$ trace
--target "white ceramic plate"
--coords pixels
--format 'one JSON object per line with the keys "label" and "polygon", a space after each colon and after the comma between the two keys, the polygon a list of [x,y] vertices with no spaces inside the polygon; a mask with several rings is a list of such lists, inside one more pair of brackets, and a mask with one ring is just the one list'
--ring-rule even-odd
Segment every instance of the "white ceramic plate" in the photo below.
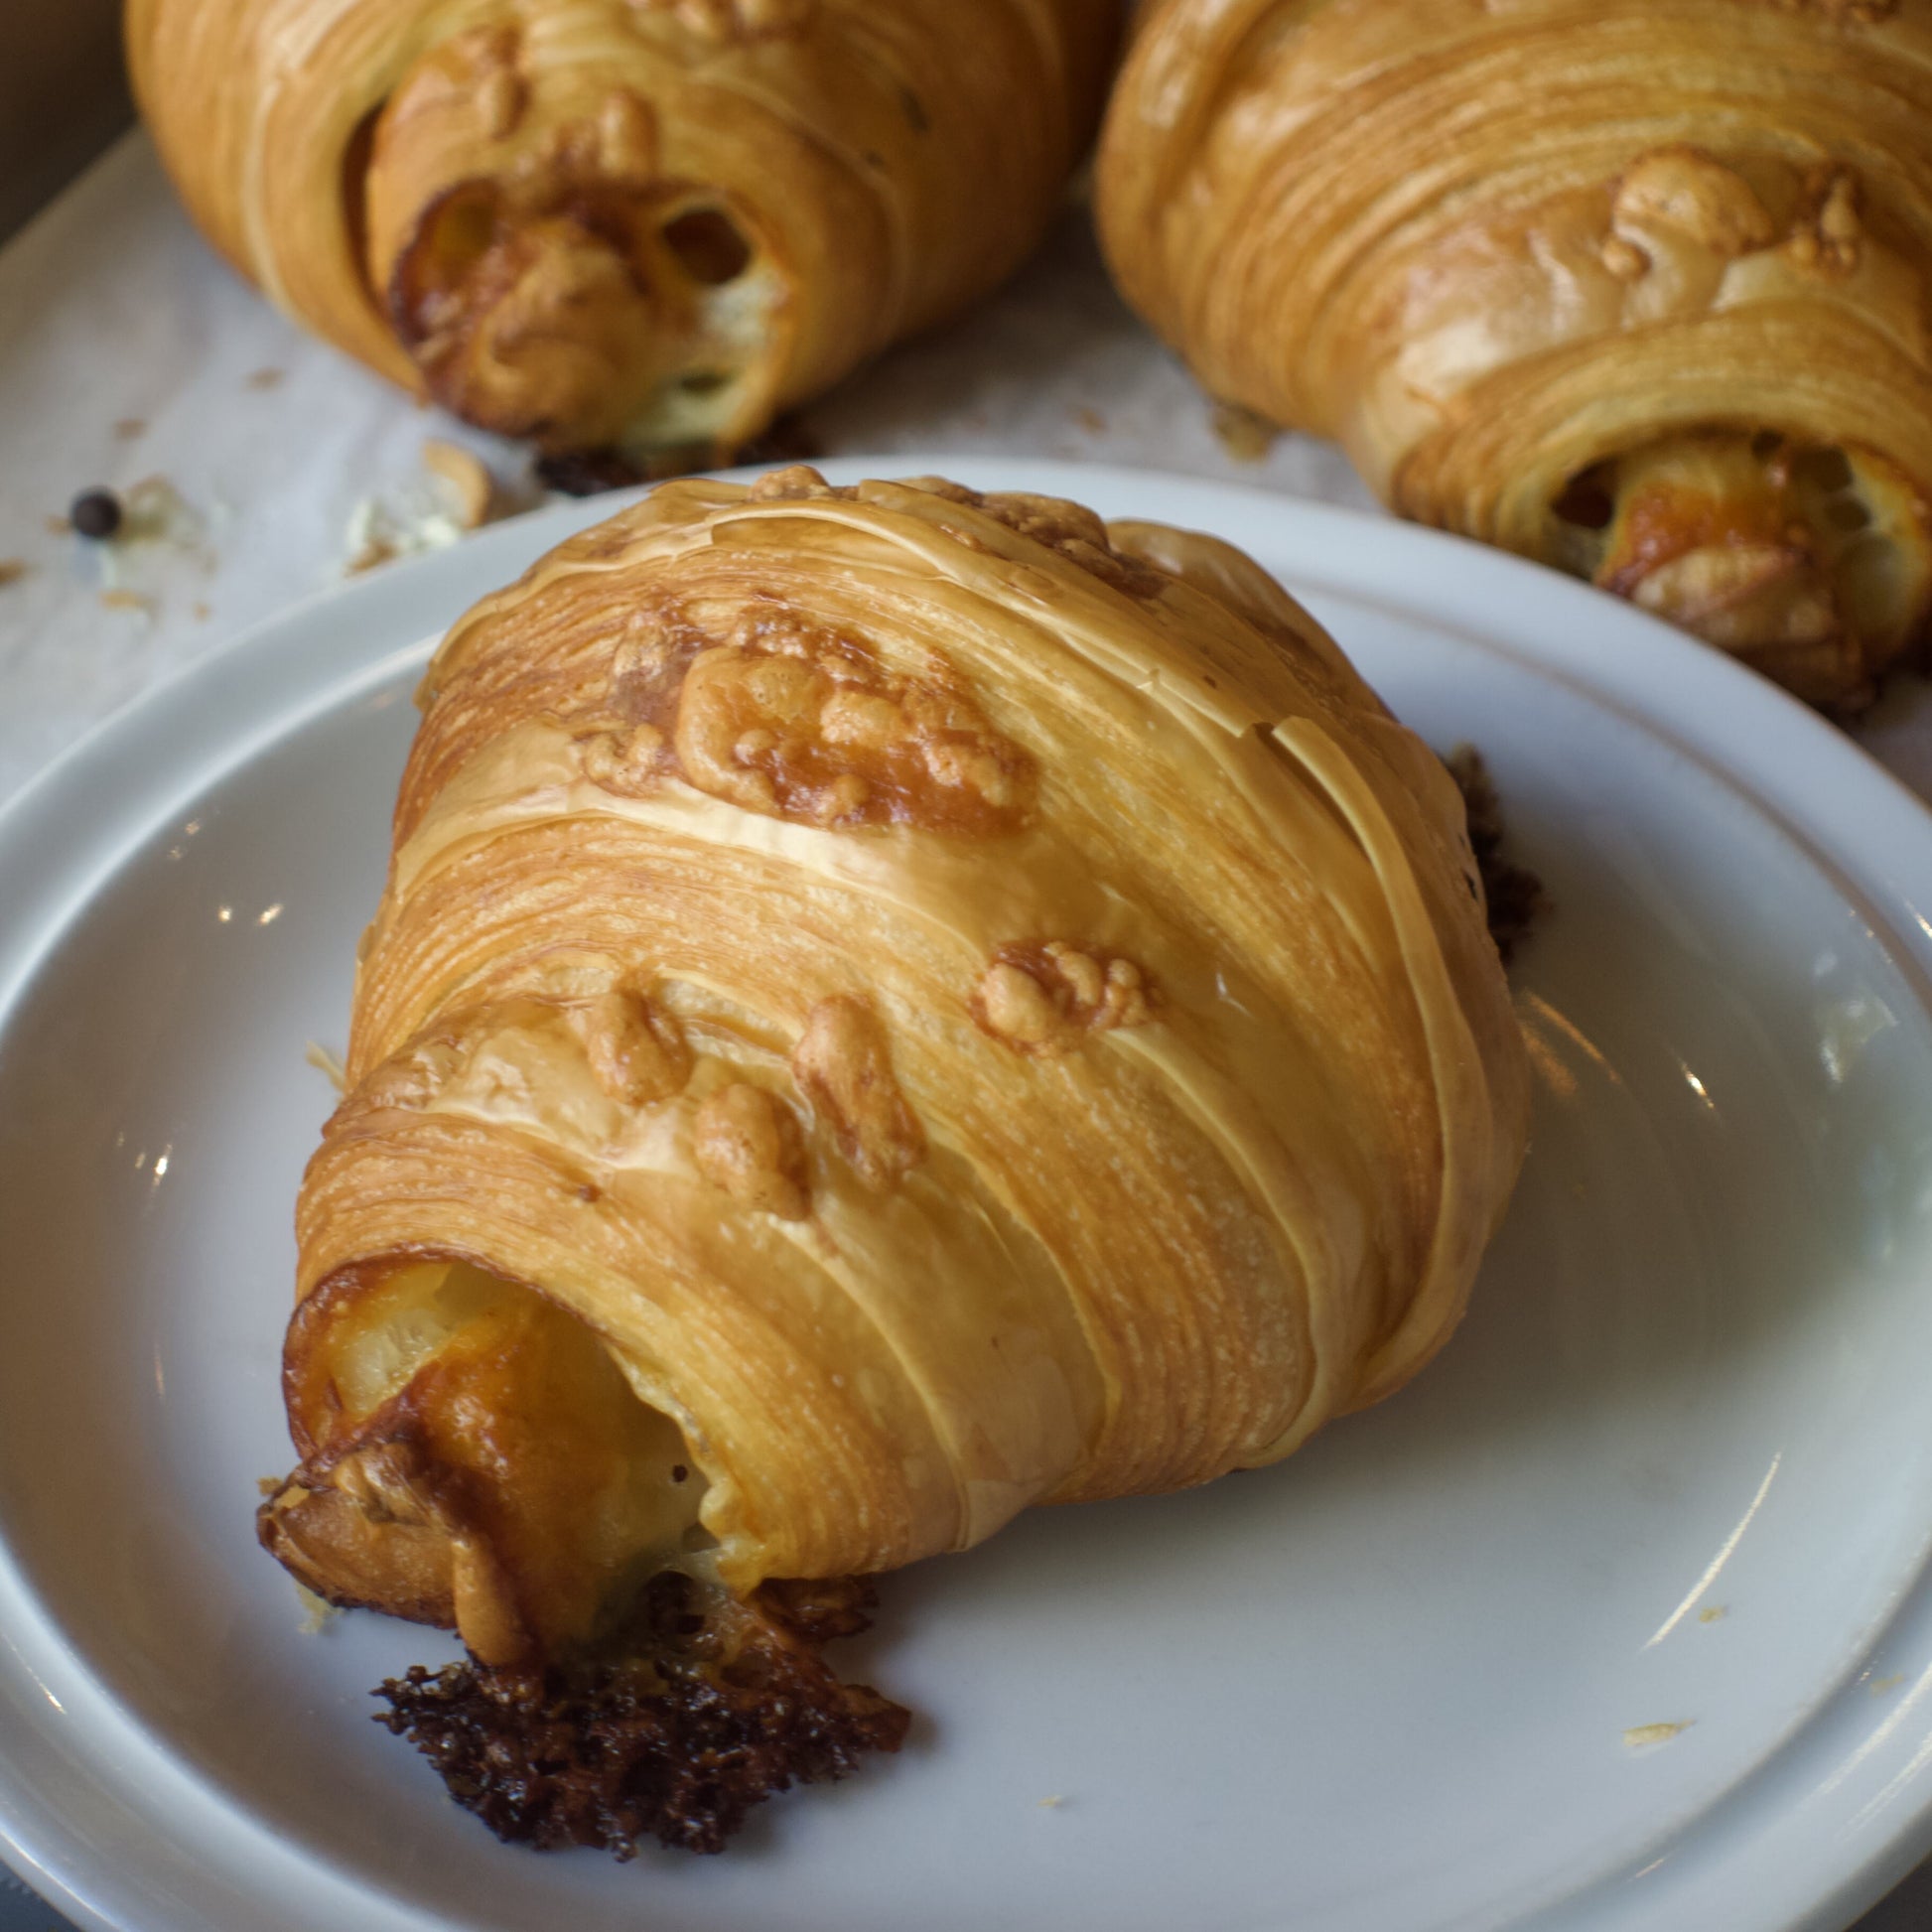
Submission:
{"label": "white ceramic plate", "polygon": [[726,1859],[543,1857],[499,1847],[367,1713],[378,1678],[451,1651],[436,1635],[366,1615],[310,1634],[287,1581],[253,1544],[254,1480],[288,1461],[275,1367],[293,1268],[290,1202],[331,1096],[303,1047],[342,1040],[354,938],[377,897],[423,639],[607,503],[532,516],[295,612],[111,724],[0,817],[0,1818],[20,1865],[85,1924],[157,1932],[1626,1932],[1635,1927],[1840,1927],[1926,1849],[1932,1804],[1932,821],[1847,742],[1772,690],[1608,600],[1509,559],[1417,530],[1223,487],[1040,463],[898,459],[889,469],[1053,492],[1209,529],[1246,546],[1306,595],[1403,716],[1439,746],[1477,742],[1558,909],[1519,966],[1519,1004],[1541,1073],[1532,1158],[1462,1332],[1417,1385],[1279,1467],[1182,1496],[1032,1515],[980,1550],[895,1577],[860,1669],[922,1714],[903,1757],[766,1807]]}

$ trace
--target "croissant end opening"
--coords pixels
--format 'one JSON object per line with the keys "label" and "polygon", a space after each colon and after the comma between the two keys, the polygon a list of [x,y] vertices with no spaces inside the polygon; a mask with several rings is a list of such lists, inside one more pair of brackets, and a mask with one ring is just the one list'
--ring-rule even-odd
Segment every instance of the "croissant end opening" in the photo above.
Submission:
{"label": "croissant end opening", "polygon": [[1850,708],[1870,698],[1874,679],[1924,632],[1932,616],[1932,508],[1910,479],[1878,454],[1860,447],[1807,444],[1774,431],[1713,428],[1683,432],[1593,464],[1572,477],[1551,502],[1551,559],[1747,661],[1815,703]]}
{"label": "croissant end opening", "polygon": [[760,1799],[791,1785],[845,1776],[868,1750],[897,1750],[910,1717],[875,1691],[841,1682],[818,1654],[828,1640],[865,1628],[871,1592],[857,1583],[767,1585],[742,1602],[718,1581],[699,1512],[708,1481],[674,1421],[638,1398],[592,1330],[543,1295],[459,1259],[411,1257],[341,1279],[312,1296],[292,1326],[288,1394],[309,1453],[260,1509],[261,1540],[301,1582],[331,1601],[458,1627],[472,1656],[436,1674],[419,1667],[381,1687],[389,1728],[412,1736],[456,1798],[503,1837],[548,1847],[598,1844],[627,1859],[641,1835],[690,1850],[717,1851]]}
{"label": "croissant end opening", "polygon": [[698,1563],[711,1540],[698,1519],[708,1482],[676,1422],[641,1401],[594,1331],[544,1296],[461,1260],[416,1257],[341,1280],[305,1302],[291,1328],[286,1383],[305,1460],[261,1509],[261,1540],[305,1585],[331,1600],[456,1627],[475,1654],[494,1664],[520,1665],[599,1637],[624,1617],[647,1578],[669,1565]]}
{"label": "croissant end opening", "polygon": [[712,206],[686,209],[662,225],[661,233],[666,246],[693,281],[708,287],[722,287],[739,279],[751,265],[755,251],[740,227],[726,211]]}

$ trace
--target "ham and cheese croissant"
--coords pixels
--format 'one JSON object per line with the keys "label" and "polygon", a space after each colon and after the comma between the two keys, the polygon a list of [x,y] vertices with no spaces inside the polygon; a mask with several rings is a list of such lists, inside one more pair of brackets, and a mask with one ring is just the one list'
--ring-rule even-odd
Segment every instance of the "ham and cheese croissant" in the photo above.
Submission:
{"label": "ham and cheese croissant", "polygon": [[1129,57],[1103,132],[1097,194],[1104,246],[1122,289],[1216,395],[1343,444],[1368,482],[1395,509],[1577,572],[1697,632],[1818,703],[1853,706],[1925,629],[1932,610],[1932,7],[1898,0],[1160,0]]}
{"label": "ham and cheese croissant", "polygon": [[611,449],[643,462],[667,452],[711,458],[736,448],[892,342],[941,319],[1000,282],[1037,242],[1098,118],[1119,0],[127,0],[127,43],[137,95],[163,158],[195,217],[229,260],[292,316],[386,376],[478,424],[561,453]]}
{"label": "ham and cheese croissant", "polygon": [[[800,469],[750,485],[678,482],[562,546],[458,622],[434,658],[397,809],[389,886],[360,960],[344,1099],[305,1177],[285,1390],[300,1465],[260,1512],[267,1547],[324,1596],[457,1628],[495,1686],[482,1728],[503,1748],[505,1680],[737,1617],[699,1664],[731,1667],[749,1616],[799,1706],[800,1637],[852,1623],[838,1590],[805,1588],[973,1545],[1030,1505],[1172,1489],[1284,1457],[1327,1420],[1400,1388],[1451,1333],[1525,1149],[1526,1068],[1453,783],[1295,603],[1246,557],[1206,538],[932,481],[836,488]],[[479,1696],[417,1677],[398,1712],[476,1803]],[[578,1837],[663,1829],[634,1785]],[[658,1776],[674,1669],[658,1658],[646,1696]],[[596,1759],[550,1680],[541,1724]]]}

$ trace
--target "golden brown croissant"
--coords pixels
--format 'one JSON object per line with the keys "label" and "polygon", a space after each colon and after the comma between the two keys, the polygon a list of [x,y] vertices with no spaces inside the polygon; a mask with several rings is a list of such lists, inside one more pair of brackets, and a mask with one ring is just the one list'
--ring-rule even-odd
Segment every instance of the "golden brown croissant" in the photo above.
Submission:
{"label": "golden brown croissant", "polygon": [[559,548],[457,623],[435,657],[398,805],[389,885],[360,961],[345,1098],[304,1180],[285,1389],[301,1465],[261,1512],[267,1546],[325,1596],[457,1628],[483,1665],[523,1671],[583,1653],[626,1628],[666,1572],[767,1611],[771,1580],[844,1579],[977,1543],[1028,1505],[1170,1489],[1283,1457],[1329,1419],[1399,1388],[1449,1336],[1524,1151],[1527,1071],[1452,783],[1301,609],[1247,558],[1211,540],[1032,496],[980,496],[941,482],[833,487],[797,469],[753,484],[677,483]]}
{"label": "golden brown croissant", "polygon": [[1854,704],[1925,628],[1932,606],[1932,8],[1918,0],[1162,0],[1137,40],[1108,114],[1097,178],[1102,239],[1121,287],[1216,395],[1343,444],[1371,485],[1399,511],[1578,572],[1698,632],[1818,703]]}
{"label": "golden brown croissant", "polygon": [[1039,238],[1098,117],[1119,0],[127,0],[129,62],[146,120],[192,213],[228,258],[291,315],[383,374],[483,426],[560,450],[728,452],[891,343],[951,313],[1007,276]]}

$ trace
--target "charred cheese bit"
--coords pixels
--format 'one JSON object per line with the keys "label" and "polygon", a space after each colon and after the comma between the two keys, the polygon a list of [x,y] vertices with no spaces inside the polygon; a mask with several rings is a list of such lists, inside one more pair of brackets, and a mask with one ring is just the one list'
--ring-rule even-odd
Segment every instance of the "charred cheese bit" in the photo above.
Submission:
{"label": "charred cheese bit", "polygon": [[693,1155],[704,1176],[744,1206],[789,1220],[803,1219],[809,1208],[802,1140],[790,1108],[763,1088],[744,1082],[733,1082],[716,1089],[698,1106],[693,1123]]}
{"label": "charred cheese bit", "polygon": [[1045,1057],[1068,1051],[1089,1035],[1147,1024],[1153,1017],[1153,995],[1140,968],[1130,959],[1082,950],[1060,940],[1039,946],[1003,946],[983,975],[971,1004],[975,1019],[988,1032],[1025,1053]]}
{"label": "charred cheese bit", "polygon": [[1036,784],[1031,759],[993,729],[964,693],[917,679],[891,676],[857,641],[788,625],[701,650],[690,663],[678,691],[673,744],[685,778],[700,790],[759,814],[833,827],[897,823],[984,837],[1016,829],[1030,814]]}
{"label": "charred cheese bit", "polygon": [[926,1157],[925,1134],[893,1075],[889,1036],[876,1011],[868,1002],[839,995],[815,1004],[792,1055],[791,1068],[800,1089],[833,1128],[844,1154],[867,1184],[876,1189],[891,1187]]}
{"label": "charred cheese bit", "polygon": [[583,1046],[596,1082],[613,1101],[627,1107],[644,1106],[670,1098],[684,1087],[692,1070],[692,1054],[673,1017],[654,1012],[639,994],[629,989],[617,987],[566,1007],[566,1020]]}

